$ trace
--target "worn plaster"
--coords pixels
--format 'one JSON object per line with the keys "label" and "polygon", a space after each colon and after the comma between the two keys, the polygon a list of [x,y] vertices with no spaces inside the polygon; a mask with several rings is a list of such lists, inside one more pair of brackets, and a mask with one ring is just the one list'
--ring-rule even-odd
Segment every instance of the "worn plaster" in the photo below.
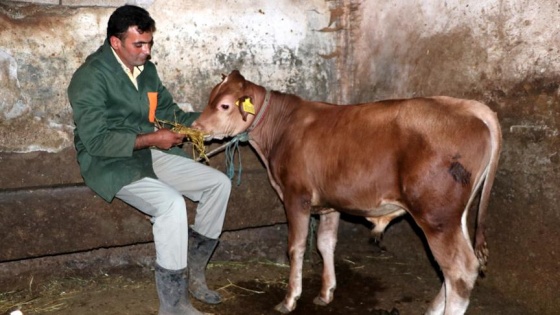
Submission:
{"label": "worn plaster", "polygon": [[[163,81],[179,103],[193,104],[195,110],[201,109],[206,103],[209,91],[220,79],[220,75],[239,68],[252,79],[276,88],[315,97],[322,97],[329,94],[330,86],[328,78],[333,71],[332,62],[320,56],[331,51],[333,35],[316,32],[328,22],[329,11],[324,1],[287,2],[273,3],[264,1],[255,5],[252,1],[205,2],[203,1],[131,1],[147,8],[156,21],[158,29],[156,33],[152,60],[157,64]],[[107,20],[114,7],[74,7],[2,3],[0,7],[0,48],[10,56],[19,70],[20,88],[2,86],[2,91],[6,94],[27,96],[27,102],[10,101],[2,107],[12,109],[0,127],[0,133],[8,135],[0,140],[0,150],[4,152],[30,152],[36,150],[57,152],[71,145],[73,124],[71,110],[67,100],[66,89],[72,74],[88,55],[94,51],[104,40]]]}
{"label": "worn plaster", "polygon": [[17,73],[17,64],[14,57],[2,50],[0,50],[0,112],[5,120],[14,119],[22,115],[29,110],[28,99],[22,92]]}

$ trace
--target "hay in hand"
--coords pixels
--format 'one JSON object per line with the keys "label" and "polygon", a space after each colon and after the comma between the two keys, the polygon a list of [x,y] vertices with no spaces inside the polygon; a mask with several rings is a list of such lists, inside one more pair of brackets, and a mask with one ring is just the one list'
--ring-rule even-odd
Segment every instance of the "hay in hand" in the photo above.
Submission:
{"label": "hay in hand", "polygon": [[164,120],[160,120],[156,118],[155,120],[155,124],[157,128],[163,128],[167,125],[171,126],[171,130],[177,133],[184,134],[187,139],[193,144],[193,157],[196,159],[195,149],[198,152],[199,158],[204,158],[208,162],[210,162],[205,152],[204,139],[205,134],[201,131],[188,127],[178,123]]}

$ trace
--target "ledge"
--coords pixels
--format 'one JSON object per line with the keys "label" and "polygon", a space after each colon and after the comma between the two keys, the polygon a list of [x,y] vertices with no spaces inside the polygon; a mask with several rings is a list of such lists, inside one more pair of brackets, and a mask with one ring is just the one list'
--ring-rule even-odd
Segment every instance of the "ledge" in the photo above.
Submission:
{"label": "ledge", "polygon": [[[148,217],[132,207],[117,199],[108,204],[83,184],[68,185],[0,190],[0,244],[0,262],[40,257],[50,255],[72,253],[95,249],[138,244],[152,241],[151,226]],[[270,186],[264,169],[243,171],[242,185],[238,186],[234,181],[224,225],[224,231],[238,230],[253,227],[265,226],[286,222],[284,211],[281,202]],[[196,204],[187,199],[188,217],[192,224]]]}

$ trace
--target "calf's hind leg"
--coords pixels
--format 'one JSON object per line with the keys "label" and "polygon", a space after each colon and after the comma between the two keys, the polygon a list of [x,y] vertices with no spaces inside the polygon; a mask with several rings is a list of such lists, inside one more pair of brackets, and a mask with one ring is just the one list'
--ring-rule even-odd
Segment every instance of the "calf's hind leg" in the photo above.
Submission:
{"label": "calf's hind leg", "polygon": [[320,215],[320,223],[317,238],[317,245],[322,257],[323,261],[322,286],[319,296],[314,299],[314,303],[318,305],[325,305],[331,302],[334,296],[334,291],[336,287],[336,277],[334,263],[334,253],[337,241],[337,236],[340,214],[337,210],[332,212]]}
{"label": "calf's hind leg", "polygon": [[430,315],[459,315],[464,314],[468,306],[470,294],[474,286],[478,273],[479,264],[469,240],[466,238],[459,225],[452,228],[436,232],[431,235],[426,235],[429,246],[435,259],[439,265],[444,277],[444,282],[440,291],[430,306],[426,313]]}

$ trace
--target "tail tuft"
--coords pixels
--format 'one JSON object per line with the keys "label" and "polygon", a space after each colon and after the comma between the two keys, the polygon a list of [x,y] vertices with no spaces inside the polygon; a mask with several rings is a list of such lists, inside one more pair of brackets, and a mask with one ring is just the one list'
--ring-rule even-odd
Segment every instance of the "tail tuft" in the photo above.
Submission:
{"label": "tail tuft", "polygon": [[489,253],[489,252],[486,241],[482,243],[476,245],[475,250],[475,254],[479,262],[479,272],[483,277],[486,272],[487,268],[487,264]]}

